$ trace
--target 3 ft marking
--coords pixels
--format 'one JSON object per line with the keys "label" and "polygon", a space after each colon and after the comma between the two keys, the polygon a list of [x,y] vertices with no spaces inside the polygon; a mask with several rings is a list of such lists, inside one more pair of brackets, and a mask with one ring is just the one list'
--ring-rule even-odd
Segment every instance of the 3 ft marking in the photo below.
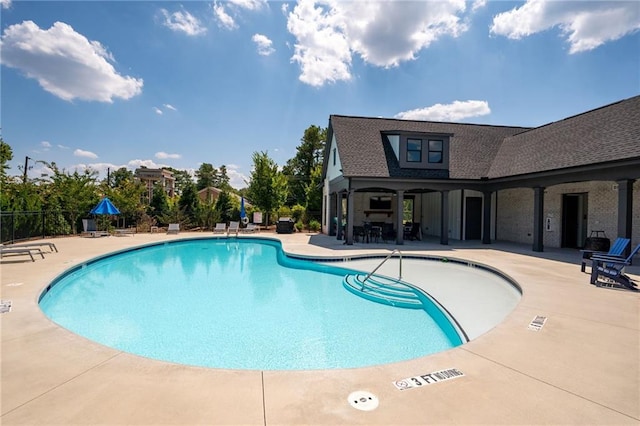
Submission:
{"label": "3 ft marking", "polygon": [[425,374],[419,376],[415,376],[399,380],[393,382],[394,386],[399,390],[403,390],[420,387],[464,376],[464,374],[459,369],[451,368],[447,369]]}

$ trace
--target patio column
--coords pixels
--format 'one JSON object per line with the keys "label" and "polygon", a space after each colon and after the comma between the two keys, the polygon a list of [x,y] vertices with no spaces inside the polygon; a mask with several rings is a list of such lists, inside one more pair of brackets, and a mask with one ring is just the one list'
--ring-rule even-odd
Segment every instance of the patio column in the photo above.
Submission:
{"label": "patio column", "polygon": [[404,245],[404,229],[403,224],[404,190],[397,190],[396,193],[397,196],[396,199],[397,202],[396,207],[397,216],[396,214],[396,227],[397,231],[396,236],[396,245]]}
{"label": "patio column", "polygon": [[482,244],[491,244],[491,204],[492,192],[487,191],[483,193],[483,223]]}
{"label": "patio column", "polygon": [[337,207],[336,205],[337,211],[337,221],[336,225],[337,231],[336,233],[338,241],[343,239],[342,221],[343,222],[342,200],[343,196],[342,192],[337,192],[336,195]]}
{"label": "patio column", "polygon": [[[617,230],[617,236],[632,239],[633,211],[633,190],[634,180],[617,180],[618,190],[618,207]],[[628,245],[623,253],[626,258],[630,253],[631,249],[631,245]]]}
{"label": "patio column", "polygon": [[441,230],[440,245],[448,245],[449,219],[449,200],[448,196],[449,194],[449,190],[444,190],[440,192],[441,196]]}
{"label": "patio column", "polygon": [[534,199],[533,230],[533,251],[540,252],[544,251],[543,243],[544,219],[544,187],[534,187]]}
{"label": "patio column", "polygon": [[347,213],[346,236],[346,245],[353,245],[353,230],[354,214],[355,216],[354,209],[354,190],[349,190],[347,194]]}

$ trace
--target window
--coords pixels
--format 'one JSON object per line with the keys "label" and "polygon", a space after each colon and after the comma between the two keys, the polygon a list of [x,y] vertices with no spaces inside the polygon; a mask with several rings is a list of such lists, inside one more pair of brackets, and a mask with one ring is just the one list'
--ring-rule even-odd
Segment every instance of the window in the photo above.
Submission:
{"label": "window", "polygon": [[336,148],[334,148],[333,151],[333,164],[335,167],[336,163],[336,156],[337,156],[336,152]]}
{"label": "window", "polygon": [[428,163],[443,163],[443,140],[428,140]]}
{"label": "window", "polygon": [[406,158],[407,162],[422,162],[422,140],[418,139],[407,139],[407,151]]}

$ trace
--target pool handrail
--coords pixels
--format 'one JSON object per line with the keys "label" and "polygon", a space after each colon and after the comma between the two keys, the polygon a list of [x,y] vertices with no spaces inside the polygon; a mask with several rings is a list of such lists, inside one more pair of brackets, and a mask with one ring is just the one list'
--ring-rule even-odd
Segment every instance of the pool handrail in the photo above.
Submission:
{"label": "pool handrail", "polygon": [[362,281],[361,291],[363,291],[365,287],[366,281],[390,258],[396,253],[400,254],[399,255],[399,271],[398,280],[402,280],[402,253],[399,249],[395,249],[387,256],[369,273],[365,277]]}

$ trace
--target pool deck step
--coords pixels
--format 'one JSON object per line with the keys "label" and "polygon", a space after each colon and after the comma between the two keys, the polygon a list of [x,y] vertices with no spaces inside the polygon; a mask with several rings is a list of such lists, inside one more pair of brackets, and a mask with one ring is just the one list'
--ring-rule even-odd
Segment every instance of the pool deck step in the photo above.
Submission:
{"label": "pool deck step", "polygon": [[366,274],[349,274],[344,277],[343,284],[345,288],[354,294],[361,297],[375,302],[403,308],[416,309],[423,309],[422,302],[414,290],[401,282],[378,276],[367,278],[363,288],[363,283],[366,277]]}

